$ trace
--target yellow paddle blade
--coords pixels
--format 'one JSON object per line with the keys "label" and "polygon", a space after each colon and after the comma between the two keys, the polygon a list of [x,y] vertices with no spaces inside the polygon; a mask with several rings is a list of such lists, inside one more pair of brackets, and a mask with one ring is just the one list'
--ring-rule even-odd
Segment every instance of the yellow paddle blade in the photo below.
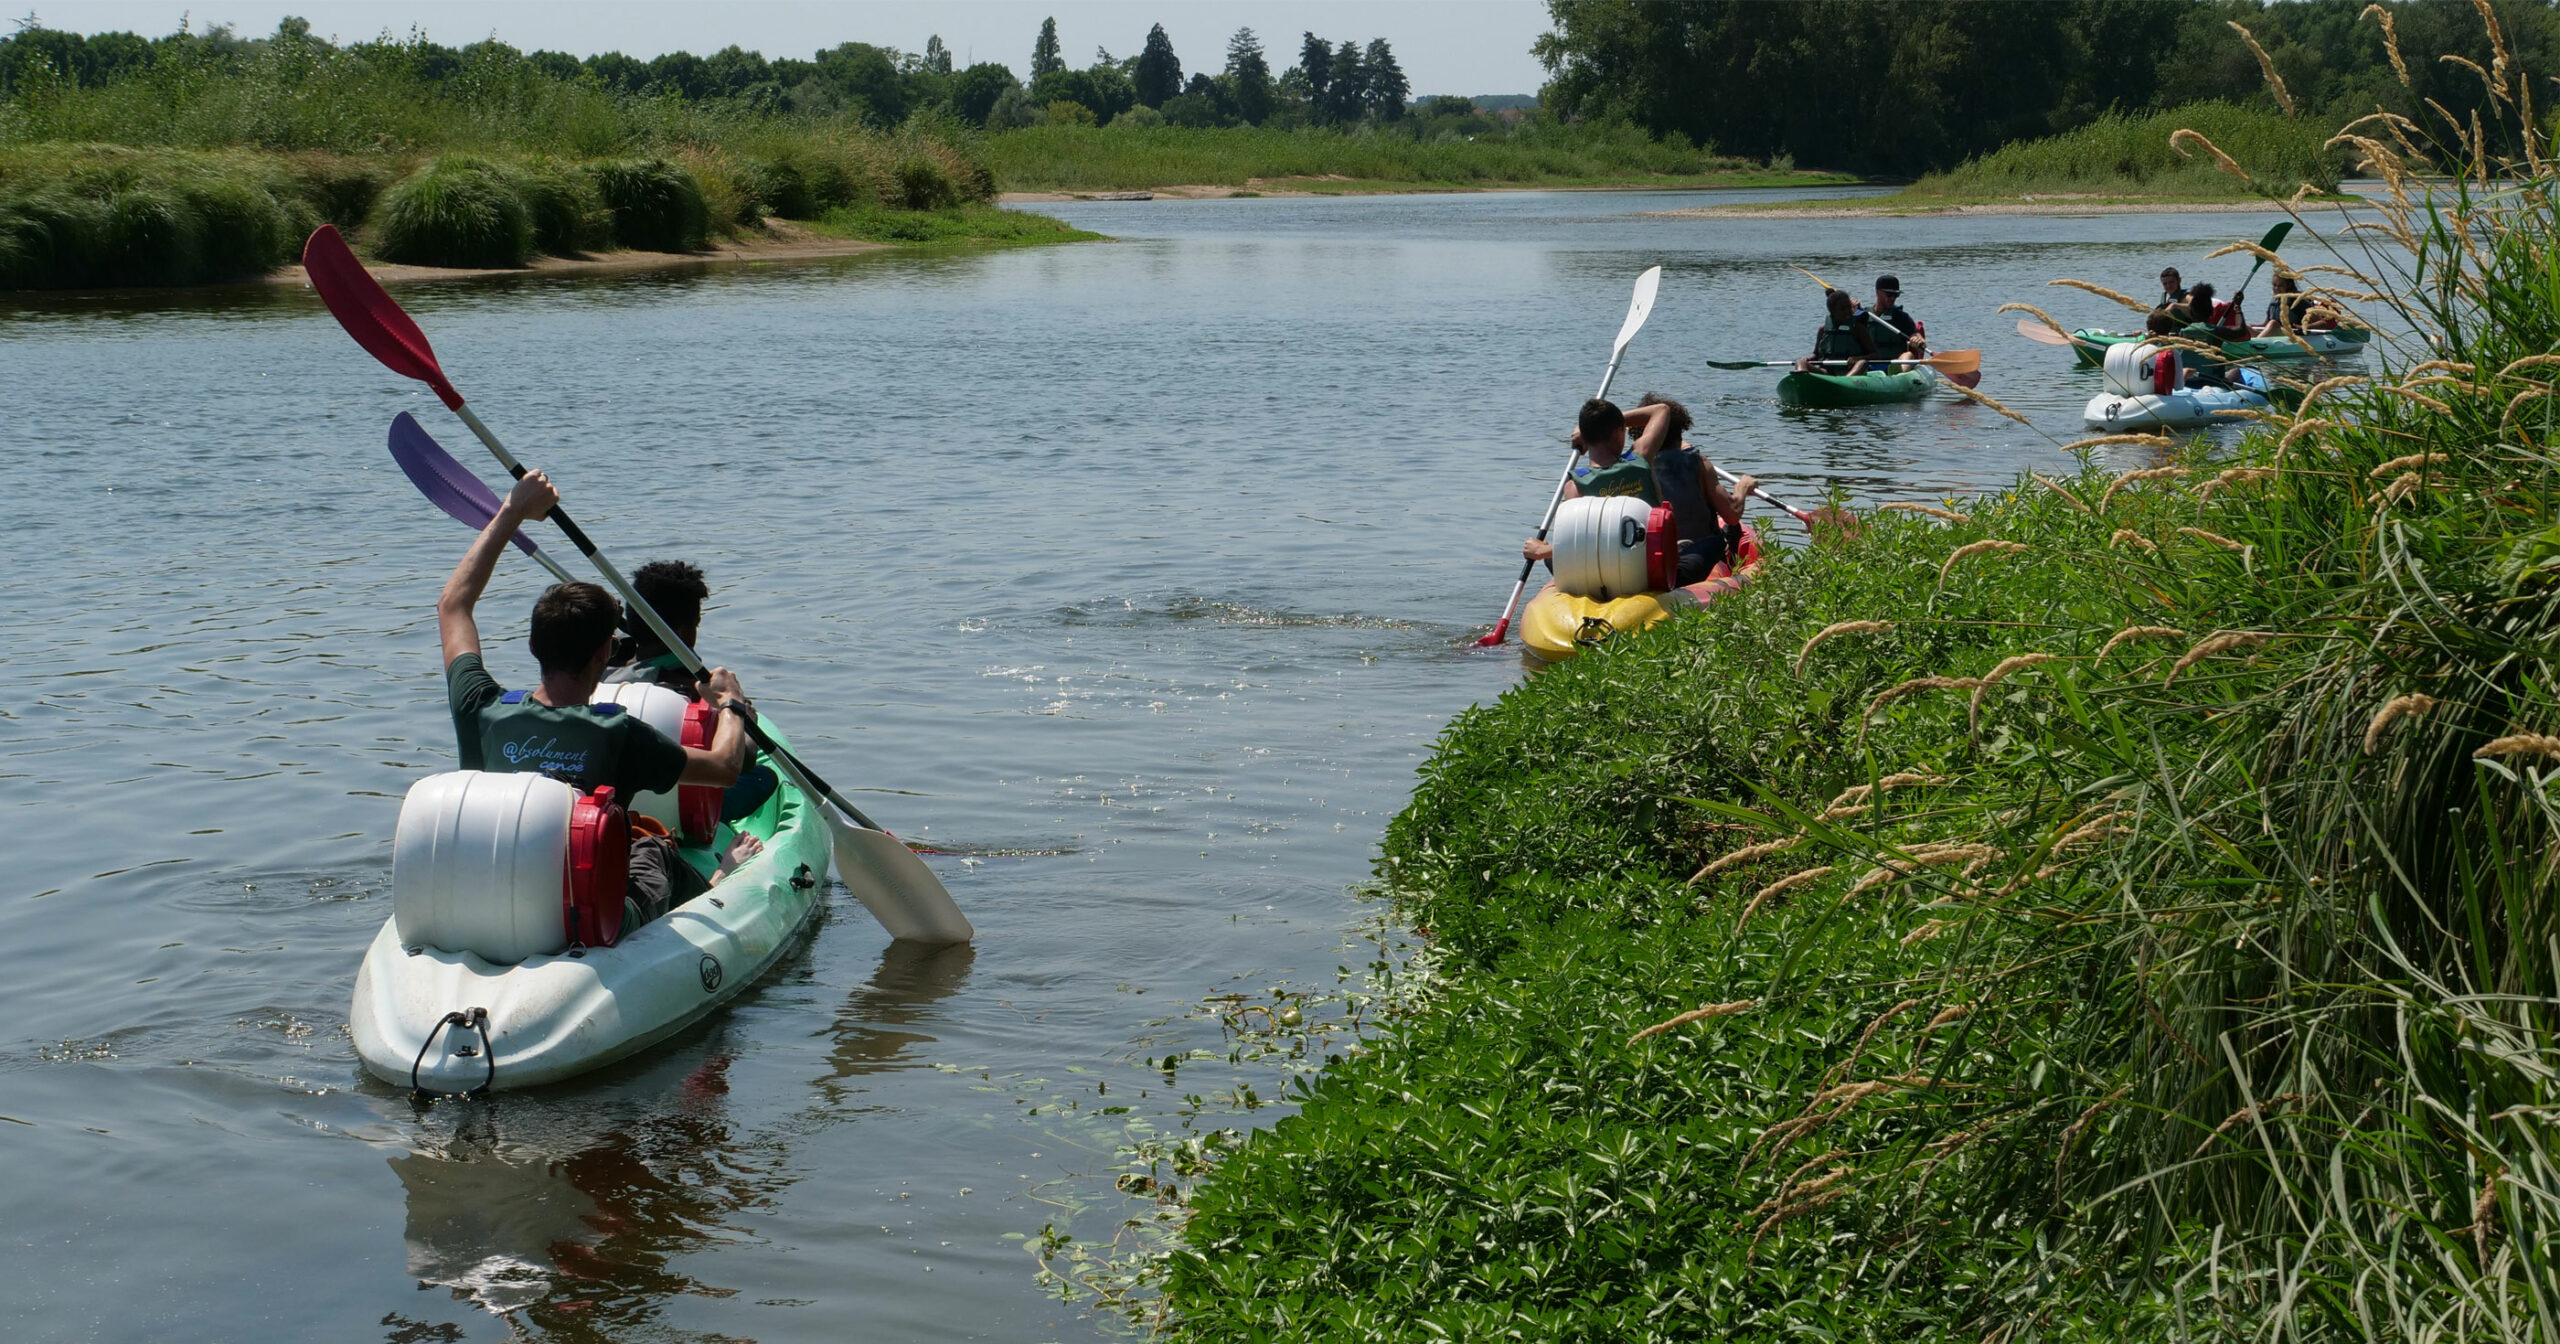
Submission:
{"label": "yellow paddle blade", "polygon": [[1803,267],[1790,265],[1790,269],[1794,269],[1805,275],[1827,291],[1834,288],[1818,276]]}
{"label": "yellow paddle blade", "polygon": [[1968,349],[1935,353],[1917,362],[1924,363],[1944,374],[1974,373],[1979,371],[1981,363],[1981,349]]}

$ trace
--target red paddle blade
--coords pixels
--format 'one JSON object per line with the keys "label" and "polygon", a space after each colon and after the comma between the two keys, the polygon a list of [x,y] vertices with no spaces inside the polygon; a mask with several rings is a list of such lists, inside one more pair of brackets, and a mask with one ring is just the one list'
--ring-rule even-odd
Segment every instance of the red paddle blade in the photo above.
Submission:
{"label": "red paddle blade", "polygon": [[1504,642],[1510,618],[1506,615],[1490,633],[1476,640],[1476,647],[1496,647]]}
{"label": "red paddle blade", "polygon": [[1978,388],[1982,375],[1977,371],[1975,372],[1954,374],[1949,376],[1952,381],[1968,389]]}
{"label": "red paddle blade", "polygon": [[393,372],[427,383],[449,408],[459,408],[465,401],[447,380],[423,332],[364,269],[334,225],[323,224],[308,239],[302,258],[309,280],[343,328],[369,353]]}

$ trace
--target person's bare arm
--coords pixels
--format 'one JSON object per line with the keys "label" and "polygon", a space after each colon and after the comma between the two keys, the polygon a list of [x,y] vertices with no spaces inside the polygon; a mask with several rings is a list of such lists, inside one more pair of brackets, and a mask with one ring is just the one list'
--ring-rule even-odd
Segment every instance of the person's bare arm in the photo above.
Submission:
{"label": "person's bare arm", "polygon": [[501,553],[524,522],[542,520],[556,503],[559,494],[541,471],[534,469],[518,480],[496,515],[476,538],[447,581],[439,597],[437,610],[443,663],[448,664],[463,654],[481,652],[474,611]]}
{"label": "person's bare arm", "polygon": [[1657,452],[1665,445],[1670,422],[1666,405],[1639,405],[1625,412],[1626,423],[1634,438],[1631,453],[1649,464]]}
{"label": "person's bare arm", "polygon": [[[748,740],[741,715],[725,710],[718,716],[710,748],[685,748],[686,766],[679,783],[727,788],[735,783],[745,768]],[[724,667],[711,669],[705,694],[710,703],[721,706],[733,701],[742,705],[746,703],[736,677]]]}

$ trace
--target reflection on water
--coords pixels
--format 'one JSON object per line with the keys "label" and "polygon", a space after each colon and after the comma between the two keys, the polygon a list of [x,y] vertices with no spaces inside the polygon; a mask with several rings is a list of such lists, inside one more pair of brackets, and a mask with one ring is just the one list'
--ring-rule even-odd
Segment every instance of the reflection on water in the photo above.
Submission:
{"label": "reflection on water", "polygon": [[[684,1074],[644,1113],[571,1145],[572,1119],[551,1108],[517,1107],[509,1095],[479,1100],[448,1099],[420,1108],[418,1149],[388,1158],[406,1199],[404,1238],[408,1275],[501,1317],[523,1312],[527,1323],[553,1338],[610,1341],[661,1321],[660,1304],[676,1295],[721,1298],[736,1290],[698,1281],[678,1266],[698,1248],[756,1240],[739,1216],[768,1202],[795,1179],[789,1145],[770,1134],[739,1134],[728,1112],[730,1055],[713,1054]],[[876,970],[835,1015],[829,1073],[819,1082],[822,1111],[844,1100],[844,1079],[917,1063],[934,1040],[932,1007],[964,986],[975,949],[891,944]]]}
{"label": "reflection on water", "polygon": [[[704,636],[818,767],[919,843],[982,932],[975,949],[904,953],[838,888],[821,927],[762,987],[648,1055],[563,1086],[426,1111],[362,1076],[343,1029],[357,960],[388,912],[389,831],[408,783],[452,762],[431,611],[466,538],[413,493],[381,450],[384,425],[410,409],[453,447],[469,443],[428,393],[374,366],[298,288],[0,298],[0,530],[15,543],[0,605],[21,694],[0,707],[0,820],[16,838],[0,909],[10,1001],[0,1068],[0,1158],[11,1166],[0,1318],[68,1338],[324,1338],[1091,1339],[1100,1327],[1042,1294],[1022,1240],[1051,1222],[1104,1241],[1133,1206],[1110,1183],[1133,1126],[1178,1133],[1188,1102],[1272,1079],[1231,1069],[1205,995],[1332,982],[1378,833],[1451,715],[1516,683],[1514,658],[1467,648],[1496,613],[1640,269],[1664,265],[1662,296],[1615,386],[1684,397],[1710,454],[1808,507],[1834,488],[1865,502],[1967,493],[2057,467],[2098,375],[2016,335],[1996,304],[2024,297],[2072,324],[2115,320],[2104,301],[2046,290],[2056,274],[2136,284],[2170,261],[2218,281],[2202,254],[2269,223],[2256,215],[1816,220],[1654,218],[1696,195],[1535,194],[1058,206],[1122,241],[1064,248],[414,286],[400,292],[475,405],[624,566],[677,555],[710,572]],[[1780,408],[1774,371],[1714,372],[1703,361],[1791,356],[1809,344],[1821,296],[1790,264],[1851,284],[1892,269],[1940,346],[1984,348],[1984,386],[2035,427],[1950,399],[1850,411]],[[542,575],[508,559],[483,606],[503,676],[527,671],[521,622]],[[1188,1057],[1174,1086],[1144,1057]]]}

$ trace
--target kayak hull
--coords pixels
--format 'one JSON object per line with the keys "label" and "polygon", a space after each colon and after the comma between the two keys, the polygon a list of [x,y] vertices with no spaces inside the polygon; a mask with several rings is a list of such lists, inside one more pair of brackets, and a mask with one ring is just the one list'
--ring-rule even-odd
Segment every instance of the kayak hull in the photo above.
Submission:
{"label": "kayak hull", "polygon": [[[578,948],[505,966],[468,953],[404,944],[395,920],[386,920],[359,967],[349,1025],[365,1070],[389,1083],[437,1092],[524,1088],[559,1081],[635,1054],[692,1025],[764,977],[810,923],[831,863],[829,829],[815,802],[784,780],[762,809],[735,826],[764,840],[764,849],[712,889],[605,948]],[[473,1025],[447,1023],[448,1013],[470,1014],[486,1010],[487,1050]],[[700,867],[706,855],[685,851]]]}
{"label": "kayak hull", "polygon": [[[2188,349],[2185,354],[2188,367],[2211,370],[2233,361],[2303,359],[2340,359],[2362,354],[2371,333],[2356,329],[2342,328],[2301,332],[2299,341],[2281,336],[2220,343],[2221,356],[2207,356]],[[2149,339],[2138,333],[2120,333],[2094,329],[2081,329],[2070,332],[2072,349],[2081,365],[2101,367],[2107,348]]]}
{"label": "kayak hull", "polygon": [[[2108,392],[2092,399],[2083,412],[2086,427],[2112,433],[2161,428],[2197,428],[2232,419],[2220,413],[2267,409],[2270,399],[2256,388],[2229,389],[2209,388],[2184,389],[2166,394],[2128,395]],[[2254,377],[2252,371],[2243,371],[2243,377]]]}
{"label": "kayak hull", "polygon": [[1662,593],[1643,593],[1607,600],[1567,595],[1550,582],[1533,597],[1522,613],[1520,631],[1524,649],[1542,664],[1558,663],[1578,655],[1583,649],[1616,636],[1645,630],[1681,611],[1692,610],[1748,585],[1756,578],[1762,552],[1757,530],[1745,523],[1741,569]]}
{"label": "kayak hull", "polygon": [[1813,407],[1843,407],[1911,402],[1927,397],[1935,382],[1935,372],[1925,367],[1915,367],[1902,372],[1871,371],[1855,375],[1791,371],[1780,378],[1777,389],[1781,402],[1787,405]]}

